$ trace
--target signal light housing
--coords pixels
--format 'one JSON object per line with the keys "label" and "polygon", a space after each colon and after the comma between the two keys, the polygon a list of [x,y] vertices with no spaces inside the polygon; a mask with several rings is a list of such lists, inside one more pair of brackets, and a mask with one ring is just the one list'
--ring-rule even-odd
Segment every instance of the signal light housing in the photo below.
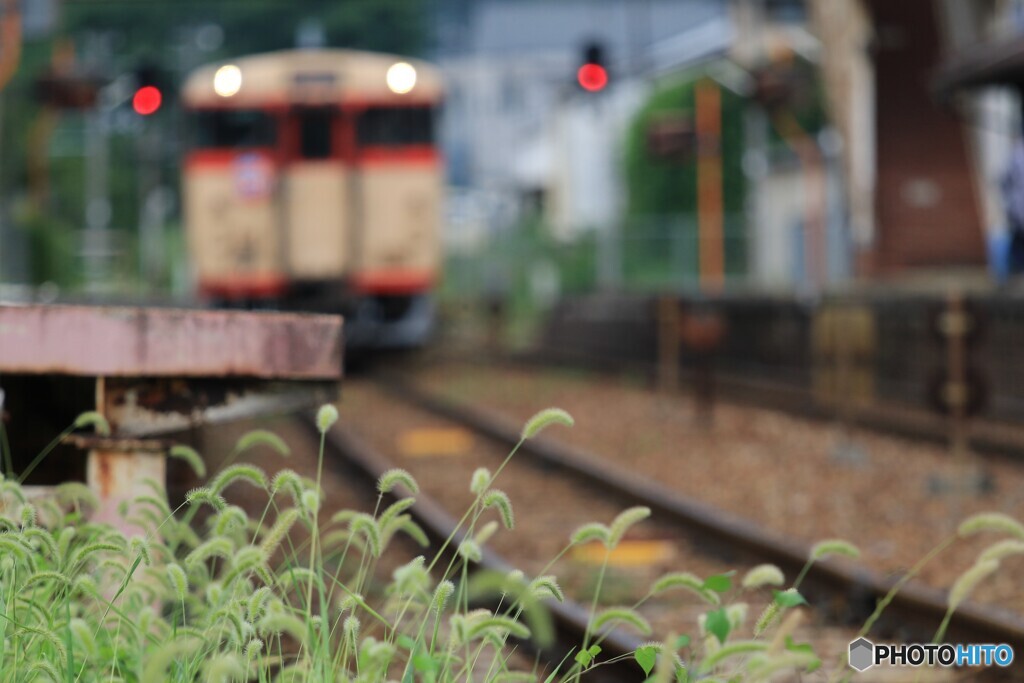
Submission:
{"label": "signal light housing", "polygon": [[576,81],[580,88],[591,93],[596,93],[605,89],[609,83],[609,73],[605,63],[603,46],[598,42],[589,42],[583,46],[582,59],[576,73]]}
{"label": "signal light housing", "polygon": [[583,89],[589,92],[598,92],[604,89],[608,82],[608,77],[606,69],[602,65],[591,63],[585,63],[578,68],[577,75],[577,82]]}
{"label": "signal light housing", "polygon": [[161,92],[156,86],[150,85],[146,85],[139,88],[135,93],[133,97],[132,104],[134,111],[138,114],[144,116],[148,116],[158,111],[162,103],[163,97]]}
{"label": "signal light housing", "polygon": [[170,92],[170,84],[167,75],[162,68],[153,63],[144,62],[137,65],[133,72],[136,89],[132,98],[132,108],[139,116],[150,116],[159,111],[165,100],[165,92]]}

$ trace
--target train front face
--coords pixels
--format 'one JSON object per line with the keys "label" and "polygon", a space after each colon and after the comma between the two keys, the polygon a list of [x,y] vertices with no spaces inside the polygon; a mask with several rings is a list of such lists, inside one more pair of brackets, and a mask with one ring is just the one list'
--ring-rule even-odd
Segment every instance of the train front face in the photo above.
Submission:
{"label": "train front face", "polygon": [[190,253],[202,298],[222,304],[335,312],[344,314],[347,348],[404,348],[422,345],[431,334],[434,318],[432,294],[438,275],[443,167],[434,139],[434,114],[442,93],[436,69],[427,64],[382,54],[337,50],[268,53],[201,68],[188,78],[182,95],[191,121],[191,144],[184,166],[185,220]]}

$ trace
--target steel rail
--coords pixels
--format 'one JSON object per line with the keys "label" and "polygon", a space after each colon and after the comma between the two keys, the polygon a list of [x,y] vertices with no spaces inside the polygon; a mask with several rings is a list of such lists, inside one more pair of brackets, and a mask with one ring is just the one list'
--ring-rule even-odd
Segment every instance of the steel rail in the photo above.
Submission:
{"label": "steel rail", "polygon": [[[704,547],[733,556],[739,554],[757,561],[776,563],[789,577],[798,574],[806,563],[811,546],[761,528],[741,518],[696,501],[651,480],[575,448],[543,438],[533,438],[521,445],[520,452],[549,468],[561,469],[627,502],[649,506],[657,517],[690,531]],[[836,606],[831,615],[845,618],[849,624],[863,623],[900,579],[884,576],[879,572],[849,563],[826,560],[813,565],[800,589],[816,603]],[[898,591],[872,631],[911,641],[929,642],[947,609],[947,592],[910,581]],[[484,410],[454,402],[390,375],[379,381],[389,394],[509,446],[520,440],[520,427]],[[970,643],[1008,643],[1020,652],[1024,645],[1024,619],[1008,611],[966,603],[957,608],[947,631],[947,641]]]}
{"label": "steel rail", "polygon": [[[767,407],[814,420],[834,421],[840,409],[835,401],[829,402],[816,397],[813,390],[805,386],[792,385],[766,378],[752,378],[724,368],[714,370],[716,388],[725,397],[737,403],[759,407]],[[949,418],[923,409],[892,401],[875,399],[870,405],[852,405],[847,408],[849,419],[858,428],[934,444],[949,443]],[[632,370],[653,378],[657,369],[656,361],[616,361],[607,357],[595,358],[541,347],[532,351],[488,358],[489,363],[504,363],[512,367],[582,367],[602,372]],[[972,451],[985,456],[1020,462],[1024,444],[1024,429],[1009,422],[980,417],[970,418],[970,442]],[[693,373],[683,370],[680,381],[685,383]]]}
{"label": "steel rail", "polygon": [[[559,602],[550,599],[544,603],[551,615],[555,629],[555,645],[539,651],[531,641],[522,643],[554,667],[564,660],[571,664],[576,650],[583,641],[589,620],[589,610],[581,605],[570,600]],[[586,679],[598,683],[619,683],[644,680],[643,672],[633,659],[632,654],[643,642],[618,628],[600,634],[601,655],[599,665],[587,670]],[[337,425],[326,434],[325,445],[372,484],[394,465],[388,459],[342,425]],[[421,491],[415,495],[416,502],[408,511],[426,533],[435,551],[441,548],[447,539],[452,538],[445,549],[446,561],[453,558],[460,543],[465,537],[465,532],[457,528],[457,522],[442,505]],[[472,570],[489,570],[505,574],[513,569],[513,565],[492,550],[483,547],[481,560]],[[308,415],[302,423],[319,436],[314,417]],[[325,458],[325,463],[338,464],[334,458]],[[413,495],[400,486],[400,491],[407,495]],[[388,495],[394,500],[398,496]]]}

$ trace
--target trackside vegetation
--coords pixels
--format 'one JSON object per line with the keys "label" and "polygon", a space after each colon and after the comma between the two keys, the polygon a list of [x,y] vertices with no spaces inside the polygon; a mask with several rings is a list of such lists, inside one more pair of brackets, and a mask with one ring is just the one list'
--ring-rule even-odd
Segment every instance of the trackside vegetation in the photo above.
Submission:
{"label": "trackside vegetation", "polygon": [[[545,603],[566,599],[555,574],[472,572],[489,538],[516,525],[513,501],[496,485],[518,445],[496,470],[478,469],[467,484],[476,498],[460,519],[461,541],[453,534],[444,544],[457,552],[427,552],[384,573],[379,567],[401,535],[426,548],[428,539],[409,512],[419,492],[416,480],[405,470],[393,469],[378,479],[373,513],[345,510],[327,517],[321,515],[324,437],[339,416],[329,404],[316,417],[321,436],[317,478],[308,479],[287,468],[272,476],[249,464],[228,464],[172,510],[161,482],[147,481],[148,490],[121,510],[127,526],[141,531],[132,535],[89,519],[98,501],[81,483],[65,483],[46,496],[31,496],[11,472],[0,480],[0,683],[59,683],[283,681],[336,682],[583,681],[610,661],[600,647],[610,629],[622,628],[648,638],[654,635],[640,608],[673,591],[688,591],[706,605],[697,633],[661,633],[629,654],[639,679],[663,682],[772,680],[780,674],[799,673],[805,681],[823,677],[826,669],[810,644],[799,642],[796,630],[804,613],[800,584],[812,564],[830,555],[857,557],[857,548],[842,540],[829,540],[813,546],[804,571],[789,584],[779,568],[765,563],[746,572],[702,577],[680,570],[657,579],[638,603],[616,607],[598,607],[609,553],[651,511],[642,507],[628,508],[613,519],[584,525],[567,538],[564,553],[577,544],[597,542],[608,550],[589,603],[590,623],[582,639],[560,663],[545,663],[528,652],[552,643],[554,630]],[[1003,514],[974,515],[896,585],[862,629],[865,634],[901,586],[958,537],[984,533],[1000,536],[950,591],[949,615],[1007,556],[1024,553],[1024,526]],[[264,512],[255,518],[224,498],[230,487],[253,487],[267,496]],[[525,423],[519,444],[549,428],[572,426],[570,414],[549,408]],[[289,447],[270,432],[255,431],[240,439],[236,454],[259,443],[286,453]],[[171,452],[205,477],[203,461],[195,451],[180,445]],[[102,416],[88,413],[75,424],[105,430]],[[756,596],[768,608],[748,615],[748,600]],[[835,662],[831,674],[845,677],[845,662]],[[950,615],[934,635],[941,642]]]}

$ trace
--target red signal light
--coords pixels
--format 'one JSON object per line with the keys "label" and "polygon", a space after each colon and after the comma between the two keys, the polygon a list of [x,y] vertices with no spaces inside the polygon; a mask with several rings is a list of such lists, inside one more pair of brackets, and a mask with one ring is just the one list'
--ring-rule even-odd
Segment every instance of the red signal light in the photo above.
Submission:
{"label": "red signal light", "polygon": [[584,89],[590,92],[597,92],[603,89],[608,83],[608,75],[606,70],[603,66],[593,63],[586,63],[579,68],[577,74],[577,79],[580,86]]}
{"label": "red signal light", "polygon": [[132,102],[134,111],[140,115],[147,116],[156,112],[160,107],[162,103],[162,95],[159,89],[154,86],[145,86],[138,89],[135,94]]}

